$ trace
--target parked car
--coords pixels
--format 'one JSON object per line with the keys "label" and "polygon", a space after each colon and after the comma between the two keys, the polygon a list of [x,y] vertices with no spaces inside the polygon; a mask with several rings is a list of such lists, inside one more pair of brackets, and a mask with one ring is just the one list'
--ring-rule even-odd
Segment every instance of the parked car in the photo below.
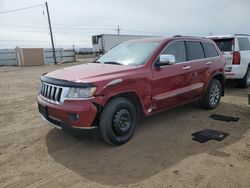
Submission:
{"label": "parked car", "polygon": [[137,119],[143,116],[149,116],[174,107],[190,102],[199,100],[201,106],[207,109],[214,109],[219,105],[220,99],[224,94],[224,76],[225,60],[219,49],[213,41],[208,39],[192,37],[170,37],[168,38],[162,38],[140,39],[125,42],[113,48],[95,61],[91,63],[74,66],[55,71],[41,76],[41,87],[37,97],[39,110],[44,120],[56,127],[62,129],[88,129],[99,128],[102,138],[108,143],[116,145],[121,145],[128,141],[132,136],[135,130]]}
{"label": "parked car", "polygon": [[240,34],[234,34],[236,35],[222,36],[218,36],[208,37],[210,38],[215,41],[215,42],[220,49],[223,53],[225,57],[226,61],[226,79],[234,79],[238,80],[240,88],[248,88],[250,84],[250,45],[249,41],[250,39],[250,35]]}

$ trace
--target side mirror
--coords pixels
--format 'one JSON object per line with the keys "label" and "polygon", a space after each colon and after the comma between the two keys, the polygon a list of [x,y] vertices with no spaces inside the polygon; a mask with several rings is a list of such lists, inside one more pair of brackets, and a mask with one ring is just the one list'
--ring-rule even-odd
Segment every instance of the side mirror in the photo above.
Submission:
{"label": "side mirror", "polygon": [[159,62],[157,62],[157,66],[170,65],[171,65],[175,64],[176,60],[175,61],[175,56],[171,54],[163,54],[165,55],[160,55]]}

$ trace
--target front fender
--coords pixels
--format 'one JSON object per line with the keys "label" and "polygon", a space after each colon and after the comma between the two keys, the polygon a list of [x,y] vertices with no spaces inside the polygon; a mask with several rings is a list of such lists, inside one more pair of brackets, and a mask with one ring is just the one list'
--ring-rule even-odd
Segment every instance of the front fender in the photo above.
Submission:
{"label": "front fender", "polygon": [[139,79],[137,80],[132,80],[132,79],[124,81],[117,80],[115,81],[110,82],[103,87],[103,90],[95,100],[95,103],[97,103],[103,107],[109,102],[109,100],[117,96],[125,96],[129,94],[131,94],[137,97],[138,98],[142,108],[144,114],[148,114],[148,111],[151,107],[152,100],[151,99],[151,87],[149,83],[145,83],[145,82]]}

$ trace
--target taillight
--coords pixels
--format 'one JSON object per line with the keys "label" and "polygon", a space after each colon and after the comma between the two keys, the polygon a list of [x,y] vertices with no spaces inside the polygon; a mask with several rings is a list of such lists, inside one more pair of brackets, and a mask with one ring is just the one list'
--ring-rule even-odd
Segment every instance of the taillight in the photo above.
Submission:
{"label": "taillight", "polygon": [[237,52],[233,52],[233,60],[232,64],[237,65],[241,64],[240,63],[240,58],[241,60],[240,53],[241,52],[235,51]]}

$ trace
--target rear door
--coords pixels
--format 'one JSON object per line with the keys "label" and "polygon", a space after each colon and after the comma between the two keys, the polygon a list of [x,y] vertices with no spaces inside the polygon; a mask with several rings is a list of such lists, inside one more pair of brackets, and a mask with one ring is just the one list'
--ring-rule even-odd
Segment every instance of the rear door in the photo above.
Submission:
{"label": "rear door", "polygon": [[[188,95],[191,77],[191,67],[190,63],[186,62],[186,52],[185,45],[184,41],[175,41],[170,43],[166,48],[161,54],[170,54],[175,56],[176,63],[172,65],[167,65],[159,67],[154,67],[152,72],[153,76],[152,87],[152,96],[154,104],[155,109],[159,110],[172,107],[185,102],[189,100],[190,96]],[[159,57],[158,59],[155,61],[159,61]]]}

